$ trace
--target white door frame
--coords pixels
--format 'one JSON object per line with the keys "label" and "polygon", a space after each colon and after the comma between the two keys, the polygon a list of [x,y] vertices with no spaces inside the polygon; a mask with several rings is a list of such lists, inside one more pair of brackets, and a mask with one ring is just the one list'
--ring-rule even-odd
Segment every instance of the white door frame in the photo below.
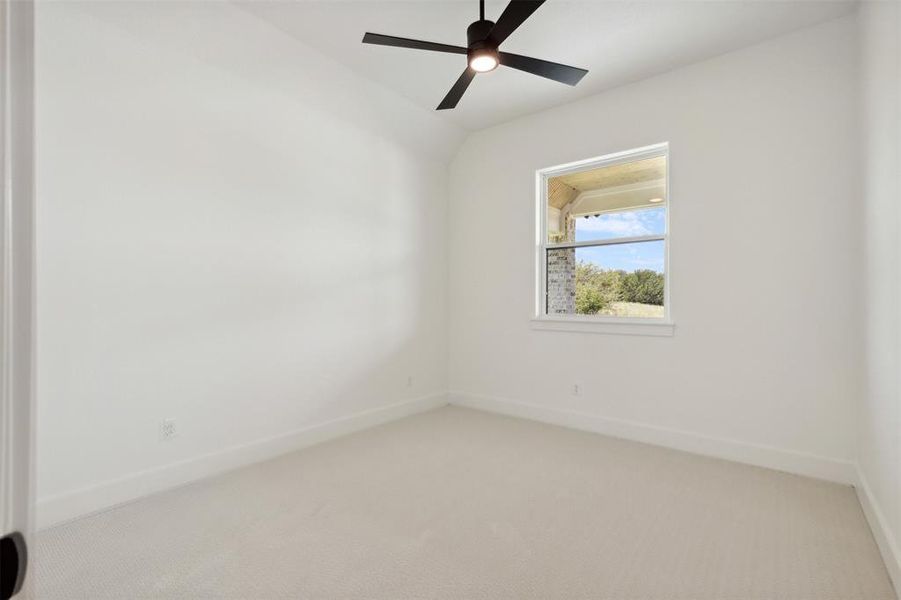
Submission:
{"label": "white door frame", "polygon": [[20,532],[28,543],[33,526],[34,386],[34,160],[33,152],[34,112],[34,3],[30,0],[0,0],[0,131],[2,150],[0,174],[3,184],[0,217],[0,536]]}

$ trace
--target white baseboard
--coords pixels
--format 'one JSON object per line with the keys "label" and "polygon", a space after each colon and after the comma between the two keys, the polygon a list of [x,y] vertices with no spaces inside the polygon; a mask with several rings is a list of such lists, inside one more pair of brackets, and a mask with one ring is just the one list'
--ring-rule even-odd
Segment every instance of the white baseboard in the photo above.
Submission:
{"label": "white baseboard", "polygon": [[785,449],[707,436],[696,433],[660,427],[637,422],[530,404],[512,400],[458,391],[448,392],[448,400],[451,404],[498,413],[665,447],[840,483],[852,486],[857,480],[855,463]]}
{"label": "white baseboard", "polygon": [[858,481],[855,488],[865,516],[869,524],[895,589],[897,597],[901,600],[901,548],[886,519],[883,510],[873,494],[865,477],[858,466],[857,471]]}
{"label": "white baseboard", "polygon": [[158,492],[176,487],[307,447],[321,442],[448,404],[446,394],[442,392],[387,406],[369,410],[265,439],[136,473],[88,487],[39,499],[36,504],[36,527],[40,529],[94,513]]}

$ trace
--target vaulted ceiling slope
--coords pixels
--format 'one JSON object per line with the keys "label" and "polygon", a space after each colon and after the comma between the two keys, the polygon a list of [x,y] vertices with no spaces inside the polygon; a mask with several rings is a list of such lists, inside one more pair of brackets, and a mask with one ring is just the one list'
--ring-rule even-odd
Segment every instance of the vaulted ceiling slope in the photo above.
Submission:
{"label": "vaulted ceiling slope", "polygon": [[[856,3],[839,0],[713,0],[549,0],[505,42],[505,50],[587,68],[591,72],[574,88],[506,68],[480,75],[456,109],[442,112],[443,117],[466,129],[477,130],[676,68],[850,13]],[[361,74],[379,82],[432,111],[465,67],[466,56],[360,44],[364,31],[368,31],[466,46],[465,28],[478,17],[478,0],[336,0],[291,2],[258,0],[241,3],[242,7]],[[496,20],[508,0],[487,0],[486,18]]]}

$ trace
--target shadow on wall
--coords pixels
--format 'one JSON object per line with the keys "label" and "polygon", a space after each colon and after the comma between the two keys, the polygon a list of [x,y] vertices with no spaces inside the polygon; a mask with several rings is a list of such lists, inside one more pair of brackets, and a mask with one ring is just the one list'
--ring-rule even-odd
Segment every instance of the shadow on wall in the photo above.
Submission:
{"label": "shadow on wall", "polygon": [[[386,92],[344,71],[334,71],[288,37],[228,4],[59,4],[40,6],[38,166],[42,174],[38,191],[39,384],[38,495],[43,501],[134,474],[445,389],[445,170],[442,158],[455,134],[426,111],[412,112],[396,98],[388,114]],[[158,429],[163,418],[177,419],[179,435],[160,443]],[[410,117],[404,125],[393,118],[402,112]]]}

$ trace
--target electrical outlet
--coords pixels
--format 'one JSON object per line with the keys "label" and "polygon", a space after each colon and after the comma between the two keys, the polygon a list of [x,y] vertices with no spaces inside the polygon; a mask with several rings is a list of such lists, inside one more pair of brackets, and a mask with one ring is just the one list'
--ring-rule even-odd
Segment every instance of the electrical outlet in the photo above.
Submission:
{"label": "electrical outlet", "polygon": [[177,436],[177,424],[175,419],[171,418],[161,420],[160,425],[159,436],[161,441],[167,441],[172,439]]}
{"label": "electrical outlet", "polygon": [[583,391],[583,386],[579,383],[574,383],[572,387],[572,395],[575,396],[581,396]]}
{"label": "electrical outlet", "polygon": [[407,389],[408,388],[412,388],[413,386],[414,380],[413,376],[408,376],[406,384]]}

